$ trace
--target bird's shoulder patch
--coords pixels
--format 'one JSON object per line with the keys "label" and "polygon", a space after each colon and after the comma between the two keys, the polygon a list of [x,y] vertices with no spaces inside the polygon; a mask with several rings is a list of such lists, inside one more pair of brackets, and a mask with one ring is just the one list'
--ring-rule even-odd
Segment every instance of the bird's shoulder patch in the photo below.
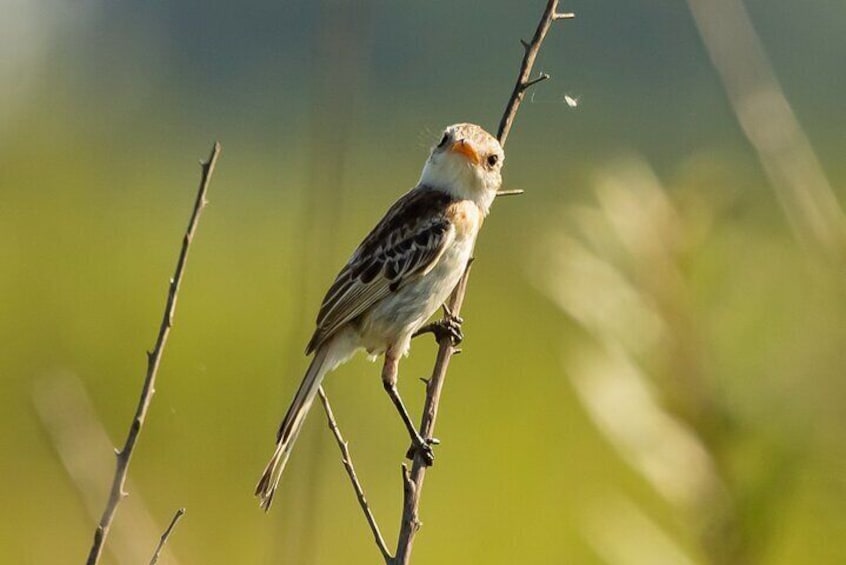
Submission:
{"label": "bird's shoulder patch", "polygon": [[484,219],[484,217],[478,206],[470,200],[459,200],[453,202],[448,205],[445,213],[450,222],[454,225],[458,236],[462,236],[476,233],[479,229]]}

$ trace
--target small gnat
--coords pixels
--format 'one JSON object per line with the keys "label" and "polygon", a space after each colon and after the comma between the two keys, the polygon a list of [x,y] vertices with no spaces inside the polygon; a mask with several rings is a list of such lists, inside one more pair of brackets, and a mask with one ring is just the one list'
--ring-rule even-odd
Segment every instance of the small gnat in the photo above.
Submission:
{"label": "small gnat", "polygon": [[564,100],[569,107],[572,108],[576,108],[579,104],[580,97],[574,97],[569,95],[565,95]]}

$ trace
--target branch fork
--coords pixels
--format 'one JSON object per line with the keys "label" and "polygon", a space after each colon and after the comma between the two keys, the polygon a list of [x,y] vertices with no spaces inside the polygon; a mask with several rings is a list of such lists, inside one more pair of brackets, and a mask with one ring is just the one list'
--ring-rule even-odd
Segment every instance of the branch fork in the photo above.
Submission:
{"label": "branch fork", "polygon": [[[355,472],[349,453],[348,445],[341,435],[322,386],[319,393],[332,431],[342,454],[342,461],[355,491],[360,505],[373,534],[377,546],[387,565],[408,565],[415,536],[423,524],[419,521],[419,505],[426,472],[428,465],[419,450],[415,451],[410,468],[406,462],[401,465],[403,490],[403,509],[395,556],[390,554],[372,512],[369,507],[362,487]],[[574,18],[574,13],[557,13],[558,0],[548,0],[531,42],[520,40],[524,53],[518,77],[499,125],[497,136],[500,144],[504,145],[517,111],[526,91],[533,86],[549,78],[547,73],[539,73],[537,77],[530,79],[533,66],[541,45],[553,21]],[[444,332],[436,336],[439,346],[431,378],[421,378],[426,386],[426,396],[418,434],[425,439],[432,437],[447,370],[451,357],[460,352],[449,333]],[[444,308],[446,314],[442,322],[448,323],[450,319],[459,317],[465,295],[472,261],[471,257],[463,275]],[[497,193],[498,196],[521,194],[523,190],[504,190]]]}

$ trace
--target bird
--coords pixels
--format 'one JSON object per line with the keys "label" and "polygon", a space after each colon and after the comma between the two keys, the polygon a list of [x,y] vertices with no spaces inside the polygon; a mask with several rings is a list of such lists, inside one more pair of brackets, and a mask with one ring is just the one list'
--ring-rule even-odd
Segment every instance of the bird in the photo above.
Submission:
{"label": "bird", "polygon": [[[460,319],[452,315],[445,303],[462,276],[470,260],[478,233],[502,184],[503,148],[496,138],[476,124],[460,123],[446,127],[438,143],[431,148],[416,185],[397,200],[355,250],[328,290],[318,312],[315,330],[306,348],[306,355],[312,354],[311,362],[278,429],[275,449],[256,486],[255,493],[265,511],[269,510],[288,459],[325,375],[363,349],[373,359],[385,356],[381,373],[383,385],[400,415],[412,441],[411,456],[419,451],[425,464],[432,465],[434,455],[431,446],[436,440],[422,438],[410,418],[396,387],[399,360],[408,354],[412,338],[423,331],[446,330],[455,339],[460,339]],[[447,314],[445,320],[426,325],[427,320],[442,306]]]}

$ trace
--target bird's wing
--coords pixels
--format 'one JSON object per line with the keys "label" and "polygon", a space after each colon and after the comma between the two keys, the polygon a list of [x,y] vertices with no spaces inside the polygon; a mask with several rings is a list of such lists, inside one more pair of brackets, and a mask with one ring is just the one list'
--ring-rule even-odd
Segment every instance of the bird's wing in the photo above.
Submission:
{"label": "bird's wing", "polygon": [[443,192],[426,187],[418,187],[408,192],[395,203],[355,251],[350,260],[340,272],[324,298],[317,319],[317,328],[305,351],[309,354],[341,327],[366,311],[379,300],[401,288],[408,280],[424,275],[432,269],[455,236],[455,228],[446,213],[448,206],[455,201],[453,197]]}

